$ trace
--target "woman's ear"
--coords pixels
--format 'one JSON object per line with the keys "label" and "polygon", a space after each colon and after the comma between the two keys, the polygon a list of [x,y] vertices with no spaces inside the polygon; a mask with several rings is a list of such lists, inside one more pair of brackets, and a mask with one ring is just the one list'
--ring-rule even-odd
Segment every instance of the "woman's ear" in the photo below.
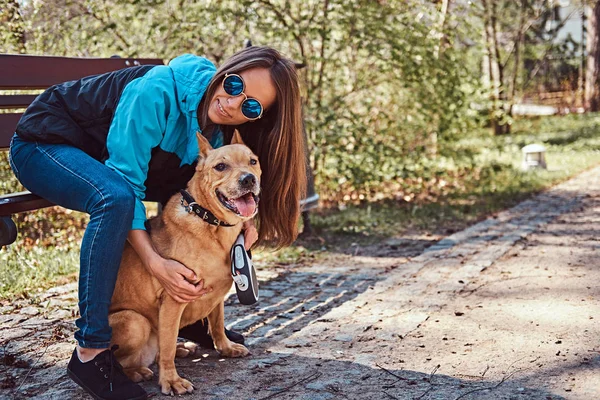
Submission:
{"label": "woman's ear", "polygon": [[206,158],[209,151],[213,150],[213,149],[208,140],[199,132],[196,133],[199,149],[199,153],[202,158]]}
{"label": "woman's ear", "polygon": [[239,129],[235,129],[234,132],[231,142],[231,144],[240,144],[245,145],[242,139],[241,135],[238,130]]}

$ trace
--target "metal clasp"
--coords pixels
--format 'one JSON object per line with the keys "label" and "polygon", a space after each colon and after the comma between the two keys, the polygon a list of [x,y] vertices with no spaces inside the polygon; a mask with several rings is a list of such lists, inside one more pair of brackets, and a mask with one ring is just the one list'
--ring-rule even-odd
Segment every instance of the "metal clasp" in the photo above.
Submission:
{"label": "metal clasp", "polygon": [[186,202],[183,196],[182,196],[181,200],[181,204],[184,208],[184,209],[187,213],[191,214],[194,212],[192,207],[195,203],[197,206],[197,203],[193,202],[189,204],[186,204]]}

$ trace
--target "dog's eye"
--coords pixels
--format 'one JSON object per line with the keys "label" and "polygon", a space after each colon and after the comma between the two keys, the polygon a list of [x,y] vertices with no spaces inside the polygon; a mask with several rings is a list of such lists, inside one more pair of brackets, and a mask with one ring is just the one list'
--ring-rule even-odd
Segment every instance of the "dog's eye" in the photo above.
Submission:
{"label": "dog's eye", "polygon": [[251,159],[250,162],[251,165],[255,165],[257,164],[257,160],[255,159]]}
{"label": "dog's eye", "polygon": [[227,169],[227,164],[223,163],[219,163],[213,168],[216,170],[220,172],[221,172]]}

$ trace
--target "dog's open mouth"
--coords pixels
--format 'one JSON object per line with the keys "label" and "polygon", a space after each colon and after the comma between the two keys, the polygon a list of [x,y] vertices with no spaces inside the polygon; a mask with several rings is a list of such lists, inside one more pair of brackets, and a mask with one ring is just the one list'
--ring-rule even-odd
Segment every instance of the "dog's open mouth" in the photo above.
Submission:
{"label": "dog's open mouth", "polygon": [[259,197],[255,195],[251,192],[249,192],[235,199],[230,199],[225,196],[217,189],[216,192],[218,198],[225,207],[235,213],[241,216],[245,217],[249,217],[253,215],[256,211],[258,206],[259,201]]}

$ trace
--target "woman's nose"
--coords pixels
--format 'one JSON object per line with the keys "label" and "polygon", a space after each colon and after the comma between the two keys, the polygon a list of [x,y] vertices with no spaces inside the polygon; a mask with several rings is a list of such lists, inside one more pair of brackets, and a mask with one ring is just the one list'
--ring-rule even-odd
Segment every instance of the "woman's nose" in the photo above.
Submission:
{"label": "woman's nose", "polygon": [[245,99],[243,95],[239,95],[234,97],[232,96],[228,98],[228,103],[230,107],[237,110],[238,109],[240,109],[241,105],[244,100]]}

